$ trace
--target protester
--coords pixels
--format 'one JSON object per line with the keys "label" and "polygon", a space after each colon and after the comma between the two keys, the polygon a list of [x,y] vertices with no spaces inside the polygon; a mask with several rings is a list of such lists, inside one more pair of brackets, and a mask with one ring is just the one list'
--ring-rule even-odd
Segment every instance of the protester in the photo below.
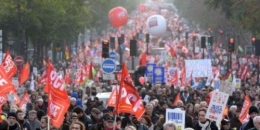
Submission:
{"label": "protester", "polygon": [[9,129],[7,130],[20,130],[21,128],[18,122],[17,123],[17,118],[16,113],[12,112],[10,112],[9,114],[8,112],[8,117],[7,118],[9,126]]}
{"label": "protester", "polygon": [[[57,61],[52,61],[48,58],[44,59],[43,68],[35,67],[39,70],[27,74],[31,76],[27,82],[15,89],[20,97],[20,102],[16,102],[9,96],[14,94],[1,95],[1,99],[8,96],[1,106],[2,110],[2,116],[6,115],[7,119],[3,119],[0,123],[0,129],[6,129],[47,130],[49,126],[51,129],[68,130],[114,130],[137,130],[180,130],[180,122],[184,122],[183,130],[228,130],[232,129],[251,130],[259,129],[259,119],[260,97],[256,71],[258,64],[253,62],[258,58],[254,55],[240,55],[232,56],[234,61],[230,70],[226,67],[229,63],[225,58],[228,52],[227,47],[220,47],[224,41],[214,36],[214,42],[211,46],[212,49],[204,48],[202,53],[200,46],[202,36],[211,36],[210,30],[203,30],[189,22],[185,19],[180,17],[174,7],[170,9],[165,8],[164,3],[159,0],[153,0],[151,5],[147,4],[147,10],[140,15],[140,12],[136,10],[129,14],[129,22],[123,27],[119,29],[109,28],[102,32],[102,36],[98,36],[94,30],[95,35],[91,41],[83,41],[82,45],[70,46],[68,50],[75,50],[69,54],[70,58],[65,60],[57,58]],[[122,55],[125,64],[120,64],[119,70],[112,74],[115,80],[102,80],[111,74],[104,74],[101,63],[103,62],[101,39],[117,38],[125,36],[123,40],[124,49]],[[212,99],[215,99],[212,94],[215,90],[222,92],[218,83],[228,82],[232,84],[232,93],[224,92],[229,94],[227,104],[223,104],[227,111],[222,115],[218,115],[224,118],[217,120],[220,124],[216,124],[216,121],[206,117],[207,111],[211,110],[210,105]],[[148,33],[145,23],[146,19],[157,13],[163,15],[167,20],[167,30],[172,36],[155,37],[151,35],[147,42],[143,35]],[[196,60],[208,58],[212,60],[212,73],[211,77],[192,77],[198,72],[193,72],[188,76],[186,75],[188,70],[185,65],[186,60]],[[148,64],[155,64],[156,67],[163,67],[167,80],[159,83],[154,83],[146,72],[151,68],[145,66]],[[134,66],[135,70],[134,74],[130,73],[128,66],[131,58],[130,52],[141,48],[139,66]],[[170,119],[166,119],[168,109],[181,112],[185,112],[185,119]],[[117,39],[114,43],[110,42],[111,47],[114,46],[112,51],[118,53],[121,46]],[[137,39],[137,47],[133,49],[130,45],[130,39]],[[121,95],[115,90],[119,85]],[[139,82],[140,75],[144,82],[144,83]],[[177,69],[173,73],[170,68]],[[161,50],[157,52],[156,48],[162,48]],[[123,109],[117,109],[120,104]],[[126,66],[127,72],[122,68]],[[250,118],[245,117],[248,113]],[[158,71],[153,75],[162,72]],[[110,96],[102,95],[107,93]],[[178,31],[180,27],[183,31]],[[22,78],[18,74],[18,79]],[[113,92],[117,93],[113,97]],[[144,71],[140,74],[138,71]],[[144,65],[141,64],[143,59]],[[212,56],[208,55],[212,52]],[[254,65],[250,68],[250,64]],[[244,123],[248,118],[248,122]]]}
{"label": "protester", "polygon": [[255,116],[256,117],[258,115],[259,111],[257,107],[253,106],[252,105],[249,109],[249,113],[248,113],[250,117],[248,122],[244,123],[241,127],[240,129],[243,130],[247,130],[253,128],[254,126],[253,120]]}
{"label": "protester", "polygon": [[25,114],[22,110],[18,110],[16,113],[17,117],[17,120],[19,124],[21,127],[21,129],[25,130],[23,129],[30,130],[30,125],[28,121],[23,118],[25,118]]}
{"label": "protester", "polygon": [[85,125],[81,122],[75,122],[70,125],[70,130],[86,130]]}
{"label": "protester", "polygon": [[199,110],[198,117],[199,115],[199,119],[198,122],[192,127],[196,130],[218,130],[218,128],[215,122],[212,121],[205,118],[207,110],[206,108],[202,108]]}
{"label": "protester", "polygon": [[231,130],[230,121],[227,119],[223,119],[221,122],[221,130]]}
{"label": "protester", "polygon": [[165,124],[164,122],[163,129],[164,130],[177,130],[176,125],[174,122],[166,122]]}

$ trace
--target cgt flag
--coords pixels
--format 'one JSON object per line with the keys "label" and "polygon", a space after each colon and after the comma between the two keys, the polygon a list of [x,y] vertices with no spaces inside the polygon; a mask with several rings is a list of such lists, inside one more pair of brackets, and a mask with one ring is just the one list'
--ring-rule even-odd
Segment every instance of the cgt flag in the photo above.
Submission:
{"label": "cgt flag", "polygon": [[133,81],[127,69],[125,64],[123,64],[122,67],[122,74],[120,86],[121,86],[119,89],[119,94],[117,97],[117,102],[116,111],[118,114],[121,113],[129,113],[135,115],[135,117],[139,120],[144,113],[145,111],[144,106],[140,97],[137,91],[134,86]]}
{"label": "cgt flag", "polygon": [[4,58],[2,62],[2,65],[5,71],[8,78],[10,79],[16,74],[17,70],[17,68],[11,56],[9,51],[7,51]]}
{"label": "cgt flag", "polygon": [[0,65],[0,95],[3,95],[8,93],[12,91],[16,91],[15,87],[14,86],[10,80],[7,76],[7,75],[3,67]]}
{"label": "cgt flag", "polygon": [[48,61],[47,78],[46,86],[45,87],[44,91],[48,93],[48,116],[50,117],[52,125],[59,128],[62,124],[64,119],[64,116],[67,111],[69,107],[70,103],[66,90],[64,85],[64,81],[58,74],[54,69],[54,68],[50,61]]}

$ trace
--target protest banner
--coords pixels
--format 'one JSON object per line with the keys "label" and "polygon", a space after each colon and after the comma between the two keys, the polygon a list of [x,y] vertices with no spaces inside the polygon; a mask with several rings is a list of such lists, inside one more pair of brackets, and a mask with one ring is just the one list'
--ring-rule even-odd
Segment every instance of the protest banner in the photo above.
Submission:
{"label": "protest banner", "polygon": [[217,122],[222,120],[222,116],[228,100],[229,96],[228,94],[218,91],[213,91],[213,94],[211,99],[210,102],[208,109],[207,108],[206,118]]}
{"label": "protest banner", "polygon": [[196,78],[197,77],[210,77],[212,74],[212,67],[211,60],[205,59],[206,60],[202,59],[204,60],[185,60],[186,76],[186,78],[189,78],[191,75],[192,73],[192,77]]}
{"label": "protest banner", "polygon": [[232,82],[226,81],[220,81],[220,84],[219,91],[229,94],[231,96],[233,92],[233,86]]}
{"label": "protest banner", "polygon": [[241,79],[237,78],[236,77],[234,84],[232,85],[234,85],[236,89],[240,89],[241,87]]}
{"label": "protest banner", "polygon": [[176,109],[166,109],[166,118],[165,118],[166,120],[164,121],[169,122],[171,121],[176,123],[177,130],[183,130],[185,127],[185,111],[184,111],[179,108],[174,108]]}

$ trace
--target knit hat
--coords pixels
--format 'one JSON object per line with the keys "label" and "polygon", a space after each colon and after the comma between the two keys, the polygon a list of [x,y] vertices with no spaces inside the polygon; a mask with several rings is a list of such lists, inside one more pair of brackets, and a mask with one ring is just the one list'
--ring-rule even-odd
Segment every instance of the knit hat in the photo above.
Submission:
{"label": "knit hat", "polygon": [[223,119],[221,122],[222,127],[224,125],[230,124],[229,123],[231,122],[227,119]]}
{"label": "knit hat", "polygon": [[252,105],[249,109],[249,115],[253,113],[253,112],[258,113],[259,113],[259,111],[257,107],[253,106]]}
{"label": "knit hat", "polygon": [[17,116],[16,113],[12,112],[8,113],[7,119],[8,118],[11,116],[11,117],[15,117],[17,120]]}

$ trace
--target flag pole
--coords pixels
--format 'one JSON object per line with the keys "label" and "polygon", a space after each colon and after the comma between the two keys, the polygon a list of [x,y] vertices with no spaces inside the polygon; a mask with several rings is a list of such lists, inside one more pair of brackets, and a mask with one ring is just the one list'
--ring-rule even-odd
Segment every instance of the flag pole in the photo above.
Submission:
{"label": "flag pole", "polygon": [[48,116],[47,115],[48,119],[48,125],[47,129],[50,130],[50,117]]}
{"label": "flag pole", "polygon": [[114,119],[113,126],[113,130],[116,130],[116,121],[117,115],[116,113],[114,117],[116,117]]}

